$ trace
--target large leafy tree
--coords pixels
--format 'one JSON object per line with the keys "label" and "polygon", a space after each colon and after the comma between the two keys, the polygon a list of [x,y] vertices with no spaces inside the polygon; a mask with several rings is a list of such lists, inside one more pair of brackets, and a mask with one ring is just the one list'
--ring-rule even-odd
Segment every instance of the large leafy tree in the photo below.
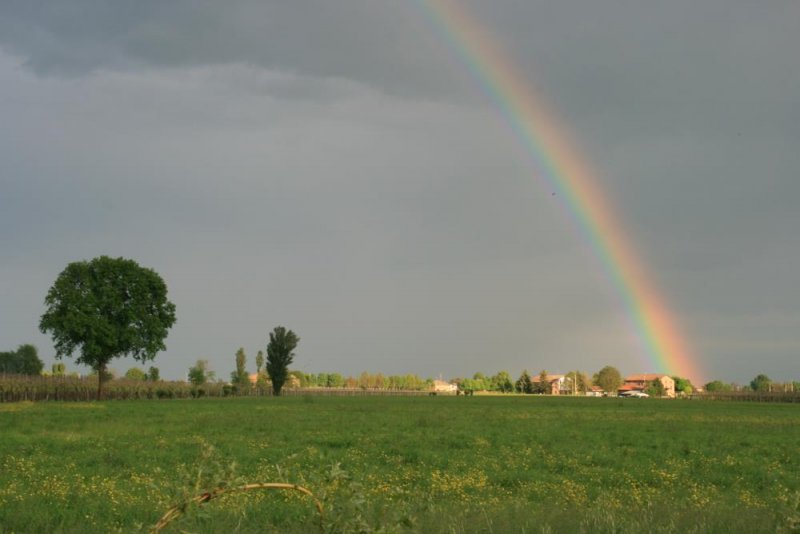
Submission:
{"label": "large leafy tree", "polygon": [[108,364],[115,357],[130,356],[143,363],[154,359],[158,351],[165,349],[164,339],[175,320],[175,305],[168,300],[166,284],[155,271],[140,266],[133,260],[102,256],[92,260],[70,263],[59,275],[45,298],[46,312],[42,315],[39,326],[42,333],[51,332],[55,345],[57,359],[79,352],[76,362],[92,367],[98,374],[98,399],[102,398],[102,388]]}
{"label": "large leafy tree", "polygon": [[619,388],[623,383],[624,381],[619,370],[612,366],[606,366],[593,376],[593,383],[601,388],[606,392],[610,394],[616,394]]}
{"label": "large leafy tree", "polygon": [[288,374],[288,367],[292,363],[294,355],[293,351],[296,347],[299,341],[299,337],[293,332],[281,326],[277,326],[269,335],[270,340],[267,346],[267,355],[266,366],[267,372],[271,380],[274,394],[279,396]]}

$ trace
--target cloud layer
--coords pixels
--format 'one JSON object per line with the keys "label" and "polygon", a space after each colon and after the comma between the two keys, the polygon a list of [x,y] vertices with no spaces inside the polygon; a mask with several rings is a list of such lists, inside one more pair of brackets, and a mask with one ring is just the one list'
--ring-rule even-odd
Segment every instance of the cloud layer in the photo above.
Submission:
{"label": "cloud layer", "polygon": [[[35,330],[46,290],[67,262],[106,254],[130,257],[161,272],[178,307],[178,321],[157,364],[165,376],[181,377],[196,358],[207,358],[221,375],[227,374],[239,345],[253,357],[274,325],[285,324],[302,337],[296,366],[307,371],[379,371],[451,376],[497,371],[595,369],[613,363],[625,372],[648,371],[617,299],[557,198],[550,195],[499,117],[417,7],[360,1],[187,3],[131,2],[123,5],[73,0],[66,2],[4,2],[0,8],[0,239],[0,338],[9,348],[34,340],[46,358],[53,352],[49,340]],[[672,3],[656,8],[600,6],[593,2],[523,3],[501,1],[471,6],[532,82],[546,93],[580,145],[680,320],[708,378],[745,381],[757,372],[796,380],[800,289],[797,283],[800,114],[800,13],[793,2],[777,2],[768,8],[743,2]]]}

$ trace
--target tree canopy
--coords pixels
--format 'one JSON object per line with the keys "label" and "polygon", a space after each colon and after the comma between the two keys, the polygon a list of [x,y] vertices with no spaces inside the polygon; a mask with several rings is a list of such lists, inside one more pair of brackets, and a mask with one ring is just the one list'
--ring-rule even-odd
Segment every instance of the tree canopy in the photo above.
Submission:
{"label": "tree canopy", "polygon": [[694,389],[689,379],[676,376],[672,376],[675,383],[675,392],[678,393],[687,395],[691,394]]}
{"label": "tree canopy", "polygon": [[593,376],[593,380],[594,384],[600,387],[606,392],[610,394],[615,394],[624,381],[619,370],[612,366],[606,366]]}
{"label": "tree canopy", "polygon": [[591,386],[588,377],[583,373],[579,371],[571,371],[565,375],[568,382],[570,390],[573,394],[584,393],[589,390]]}
{"label": "tree canopy", "polygon": [[231,374],[231,382],[241,390],[249,389],[250,385],[249,375],[246,370],[246,354],[243,348],[239,348],[236,353],[235,356],[236,369]]}
{"label": "tree canopy", "polygon": [[662,397],[666,394],[666,390],[664,384],[660,380],[656,379],[647,383],[647,385],[645,389],[645,393],[652,397]]}
{"label": "tree canopy", "polygon": [[753,391],[762,392],[769,392],[772,381],[768,376],[763,374],[759,374],[750,382],[750,386]]}
{"label": "tree canopy", "polygon": [[491,377],[490,381],[492,389],[498,391],[505,393],[509,393],[513,391],[514,385],[510,376],[507,371],[500,371],[495,375]]}
{"label": "tree canopy", "polygon": [[722,392],[731,391],[731,386],[719,380],[715,380],[705,384],[705,390],[709,392]]}
{"label": "tree canopy", "polygon": [[533,382],[533,392],[539,394],[550,394],[552,386],[548,378],[548,374],[546,370],[541,370],[539,374],[537,382]]}
{"label": "tree canopy", "polygon": [[195,366],[189,368],[188,375],[188,379],[191,384],[198,386],[202,385],[209,381],[214,380],[215,376],[214,372],[209,370],[208,360],[198,359],[196,362]]}
{"label": "tree canopy", "polygon": [[28,344],[23,344],[18,347],[16,351],[0,352],[0,374],[13,374],[36,375],[41,374],[43,367],[43,363],[38,356],[38,352],[35,346]]}
{"label": "tree canopy", "polygon": [[147,375],[143,369],[137,367],[133,367],[127,370],[124,376],[126,380],[130,380],[139,381],[143,381],[147,379]]}
{"label": "tree canopy", "polygon": [[166,284],[155,271],[140,266],[133,260],[103,256],[88,261],[71,262],[59,275],[45,298],[46,311],[41,318],[39,328],[44,333],[51,332],[56,350],[56,358],[71,356],[76,351],[80,353],[76,361],[89,366],[98,373],[98,399],[101,395],[106,368],[111,359],[128,355],[143,363],[154,359],[158,351],[165,349],[164,339],[175,321],[175,305],[168,300]]}
{"label": "tree canopy", "polygon": [[269,342],[267,346],[267,351],[266,370],[271,380],[274,394],[279,396],[288,374],[288,367],[292,363],[294,355],[293,351],[296,347],[299,341],[299,337],[293,332],[281,326],[277,326],[269,335]]}
{"label": "tree canopy", "polygon": [[533,393],[533,384],[530,376],[527,370],[524,370],[518,379],[515,384],[515,388],[518,393],[522,393],[527,394]]}

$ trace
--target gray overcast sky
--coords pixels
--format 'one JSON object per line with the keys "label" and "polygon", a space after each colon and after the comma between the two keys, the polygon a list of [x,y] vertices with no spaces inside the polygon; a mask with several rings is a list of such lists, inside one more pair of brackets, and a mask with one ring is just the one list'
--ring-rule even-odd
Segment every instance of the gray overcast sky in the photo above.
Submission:
{"label": "gray overcast sky", "polygon": [[[155,364],[167,378],[182,378],[195,359],[206,358],[221,377],[229,376],[237,347],[245,347],[251,363],[273,326],[286,325],[301,336],[295,367],[308,372],[379,372],[451,377],[508,370],[594,371],[609,363],[628,373],[649,371],[620,303],[559,198],[554,199],[495,110],[414,2],[348,0],[191,2],[187,1],[5,0],[0,9],[0,351],[32,341],[49,365],[53,343],[37,329],[46,291],[67,263],[104,254],[131,258],[163,275],[179,318]],[[496,0],[464,3],[507,50],[522,73],[554,103],[672,307],[707,377],[744,382],[763,371],[775,379],[800,379],[800,3],[793,0],[677,0],[672,2]],[[116,360],[112,365],[122,373],[134,362]]]}

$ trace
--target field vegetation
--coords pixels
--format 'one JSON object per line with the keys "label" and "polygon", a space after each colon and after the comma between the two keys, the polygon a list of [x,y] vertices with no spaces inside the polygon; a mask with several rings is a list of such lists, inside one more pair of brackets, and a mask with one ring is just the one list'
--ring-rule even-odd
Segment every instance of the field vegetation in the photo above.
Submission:
{"label": "field vegetation", "polygon": [[[291,482],[307,487],[323,502],[325,531],[446,532],[787,532],[800,527],[800,410],[793,404],[571,398],[536,396],[446,397],[251,397],[58,403],[0,403],[0,532],[148,531],[168,508],[208,490],[250,482]],[[190,507],[163,531],[308,532],[319,530],[319,518],[312,501],[298,493],[253,491]]]}

